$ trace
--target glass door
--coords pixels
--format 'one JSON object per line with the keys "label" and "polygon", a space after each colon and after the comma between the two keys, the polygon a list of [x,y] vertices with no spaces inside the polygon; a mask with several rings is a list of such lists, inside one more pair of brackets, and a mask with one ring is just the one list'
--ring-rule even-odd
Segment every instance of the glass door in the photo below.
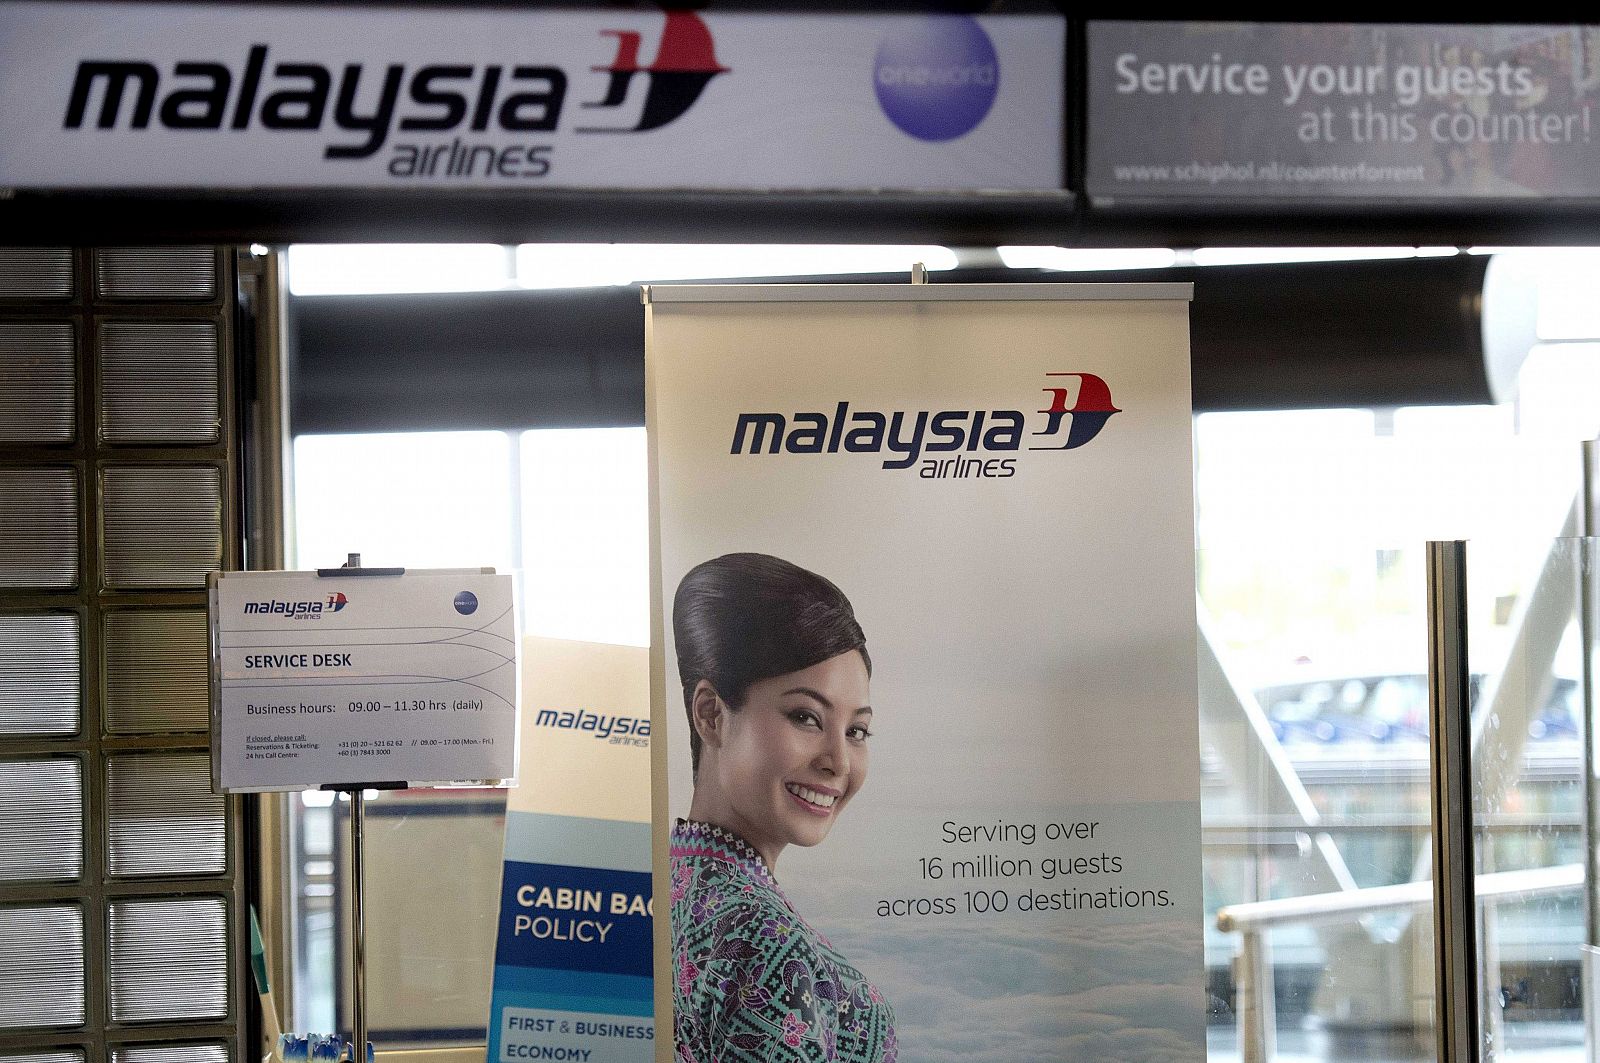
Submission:
{"label": "glass door", "polygon": [[1562,537],[1529,548],[1473,541],[1466,548],[1467,657],[1477,681],[1470,714],[1469,780],[1479,1058],[1485,1060],[1581,1061],[1593,1058],[1596,1045],[1584,1022],[1594,986],[1592,896],[1585,883],[1585,854],[1595,851],[1591,808],[1593,769],[1590,627],[1582,619],[1593,577],[1594,539]]}

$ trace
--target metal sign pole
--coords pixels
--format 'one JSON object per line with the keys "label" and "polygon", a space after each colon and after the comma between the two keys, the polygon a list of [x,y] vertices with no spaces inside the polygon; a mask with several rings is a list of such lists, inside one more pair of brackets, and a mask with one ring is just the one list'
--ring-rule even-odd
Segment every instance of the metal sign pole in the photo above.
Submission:
{"label": "metal sign pole", "polygon": [[[364,788],[357,786],[349,791],[350,888],[351,908],[350,951],[351,959],[353,1063],[365,1063],[367,1054],[366,979],[366,947],[364,897]],[[349,553],[343,568],[359,570],[361,566],[360,553]]]}
{"label": "metal sign pole", "polygon": [[350,917],[347,935],[348,971],[351,989],[352,1041],[351,1063],[365,1063],[368,1043],[364,871],[364,821],[365,783],[352,786],[326,786],[322,789],[349,796],[349,808],[347,829],[349,850],[348,876],[346,880],[350,907]]}
{"label": "metal sign pole", "polygon": [[[348,825],[350,854],[349,869],[350,923],[349,933],[350,981],[352,992],[352,1063],[366,1063],[369,1046],[367,1017],[365,905],[364,900],[364,820],[365,790],[369,788],[403,788],[405,784],[398,782],[328,787],[348,795],[350,804]],[[319,570],[319,575],[360,575],[391,574],[403,571],[398,569],[364,570],[359,553],[349,553],[345,563],[338,570]]]}
{"label": "metal sign pole", "polygon": [[358,787],[350,791],[350,808],[349,812],[351,912],[350,943],[352,988],[353,1056],[355,1063],[366,1063],[368,1039],[366,1000],[366,945],[364,899],[364,790]]}
{"label": "metal sign pole", "polygon": [[1581,651],[1582,737],[1582,762],[1584,797],[1584,883],[1585,937],[1581,968],[1585,1030],[1585,1059],[1592,1063],[1600,1063],[1600,1011],[1595,1000],[1600,976],[1597,970],[1597,950],[1600,946],[1600,891],[1596,887],[1597,854],[1600,850],[1600,824],[1596,824],[1600,808],[1600,790],[1597,786],[1594,649],[1597,633],[1597,601],[1593,563],[1592,538],[1600,533],[1600,452],[1600,441],[1587,441],[1582,444],[1582,477],[1579,496],[1578,531],[1583,538],[1579,544],[1579,626]]}
{"label": "metal sign pole", "polygon": [[1427,542],[1428,584],[1430,732],[1437,1060],[1441,1063],[1466,1063],[1479,1058],[1479,1003],[1471,788],[1470,711],[1468,701],[1466,542]]}

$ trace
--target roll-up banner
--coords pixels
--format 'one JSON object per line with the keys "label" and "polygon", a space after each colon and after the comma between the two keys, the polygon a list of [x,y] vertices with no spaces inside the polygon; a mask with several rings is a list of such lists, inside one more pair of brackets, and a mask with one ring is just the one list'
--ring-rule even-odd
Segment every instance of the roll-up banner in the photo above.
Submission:
{"label": "roll-up banner", "polygon": [[655,287],[647,290],[647,402],[653,490],[655,894],[662,901],[656,926],[657,1059],[701,1062],[792,1059],[934,1063],[1060,1060],[1199,1061],[1205,1059],[1187,285],[1077,285]]}
{"label": "roll-up banner", "polygon": [[528,767],[519,785],[508,793],[504,864],[487,1051],[489,1063],[568,1060],[584,1063],[646,1063],[653,1058],[654,1029],[651,978],[650,771],[647,651],[642,648],[526,636],[521,758]]}

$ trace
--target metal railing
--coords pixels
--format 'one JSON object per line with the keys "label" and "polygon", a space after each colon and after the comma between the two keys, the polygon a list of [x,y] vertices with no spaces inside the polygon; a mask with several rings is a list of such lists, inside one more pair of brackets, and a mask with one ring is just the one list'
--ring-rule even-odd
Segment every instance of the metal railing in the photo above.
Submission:
{"label": "metal railing", "polygon": [[[1278,926],[1344,923],[1382,912],[1406,911],[1415,914],[1427,911],[1433,904],[1433,882],[1427,880],[1225,906],[1217,912],[1216,925],[1220,931],[1241,935],[1234,963],[1238,1041],[1242,1063],[1268,1063],[1275,1055],[1275,1011],[1272,964],[1267,932]],[[1584,865],[1570,864],[1537,869],[1486,873],[1475,877],[1476,903],[1481,914],[1505,901],[1580,892],[1584,885]],[[1484,1002],[1492,1027],[1498,1027],[1498,1014],[1505,1007],[1499,996],[1491,994]]]}

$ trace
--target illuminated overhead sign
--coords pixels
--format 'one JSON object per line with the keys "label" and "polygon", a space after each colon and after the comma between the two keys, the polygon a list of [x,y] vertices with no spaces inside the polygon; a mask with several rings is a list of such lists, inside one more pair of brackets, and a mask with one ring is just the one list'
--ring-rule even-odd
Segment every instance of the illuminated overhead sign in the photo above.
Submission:
{"label": "illuminated overhead sign", "polygon": [[1059,190],[1062,182],[1065,21],[1055,16],[697,14],[692,12],[338,8],[34,2],[0,6],[0,188],[523,188],[770,190]]}
{"label": "illuminated overhead sign", "polygon": [[1090,22],[1087,191],[1101,204],[1120,199],[1438,200],[1592,197],[1600,193],[1600,77],[1593,66],[1600,28],[1568,26]]}

